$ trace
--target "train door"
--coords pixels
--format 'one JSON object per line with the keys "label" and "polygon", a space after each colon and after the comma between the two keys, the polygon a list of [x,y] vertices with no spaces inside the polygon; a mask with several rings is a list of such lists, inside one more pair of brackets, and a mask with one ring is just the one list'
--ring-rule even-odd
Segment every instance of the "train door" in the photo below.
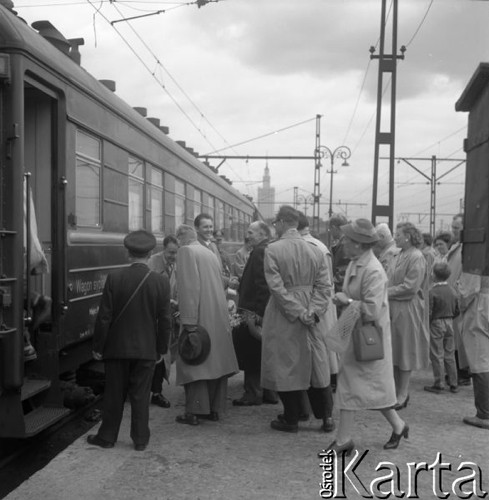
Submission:
{"label": "train door", "polygon": [[[30,389],[32,394],[31,407],[40,414],[44,413],[41,425],[46,426],[66,412],[62,404],[62,397],[59,385],[59,356],[58,341],[59,337],[60,291],[64,285],[63,258],[64,237],[59,222],[62,218],[63,204],[59,199],[61,189],[56,189],[60,176],[58,171],[61,152],[58,141],[64,136],[60,130],[58,117],[60,108],[57,94],[27,79],[24,85],[24,163],[26,204],[31,208],[25,230],[27,236],[30,260],[27,266],[26,321],[35,358],[32,362],[26,362],[25,367],[24,393],[26,400]],[[44,382],[44,391],[39,391],[40,381]],[[24,402],[24,409],[29,406]]]}

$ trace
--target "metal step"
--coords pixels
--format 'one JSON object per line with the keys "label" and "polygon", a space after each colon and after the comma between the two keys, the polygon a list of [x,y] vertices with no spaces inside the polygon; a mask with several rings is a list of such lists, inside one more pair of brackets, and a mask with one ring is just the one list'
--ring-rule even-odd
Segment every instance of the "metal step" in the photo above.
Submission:
{"label": "metal step", "polygon": [[51,385],[51,381],[46,379],[37,379],[25,378],[24,383],[21,389],[21,399],[22,401],[26,400],[39,393],[48,389]]}
{"label": "metal step", "polygon": [[33,436],[57,422],[70,413],[70,410],[66,408],[50,407],[40,407],[25,415],[25,437],[29,437]]}

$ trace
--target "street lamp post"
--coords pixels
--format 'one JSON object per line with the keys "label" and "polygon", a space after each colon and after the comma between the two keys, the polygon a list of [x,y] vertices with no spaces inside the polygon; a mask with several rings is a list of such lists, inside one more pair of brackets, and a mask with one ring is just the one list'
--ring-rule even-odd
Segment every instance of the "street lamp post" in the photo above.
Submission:
{"label": "street lamp post", "polygon": [[310,195],[306,196],[302,195],[297,195],[295,199],[296,208],[297,208],[302,204],[304,204],[304,215],[307,216],[307,207],[308,205],[312,205],[314,202],[314,195]]}
{"label": "street lamp post", "polygon": [[342,166],[349,166],[347,160],[351,155],[351,150],[346,146],[341,146],[337,147],[333,152],[328,147],[320,145],[318,153],[320,158],[330,159],[330,168],[332,169],[326,171],[331,175],[330,184],[329,214],[329,218],[331,218],[333,214],[333,208],[332,210],[333,200],[333,175],[338,172],[334,168],[334,162],[336,158],[341,158],[343,161]]}

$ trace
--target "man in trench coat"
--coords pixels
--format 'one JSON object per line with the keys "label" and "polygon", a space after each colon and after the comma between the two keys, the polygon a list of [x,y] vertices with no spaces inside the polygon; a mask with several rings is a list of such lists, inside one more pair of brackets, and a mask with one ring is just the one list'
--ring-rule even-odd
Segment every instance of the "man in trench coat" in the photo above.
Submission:
{"label": "man in trench coat", "polygon": [[221,268],[216,255],[198,242],[195,230],[188,225],[182,225],[177,228],[176,236],[180,245],[177,256],[178,271],[177,276],[177,291],[179,299],[180,320],[182,329],[193,330],[199,325],[207,331],[210,338],[210,351],[206,359],[198,364],[188,364],[179,356],[176,361],[177,376],[176,383],[185,387],[185,414],[177,416],[176,421],[183,424],[198,425],[199,419],[219,420],[219,412],[224,411],[227,393],[227,378],[239,371],[238,365],[233,347],[227,303],[221,277]]}
{"label": "man in trench coat", "polygon": [[265,254],[265,275],[271,295],[265,312],[262,331],[262,351],[261,384],[264,388],[277,391],[284,406],[284,414],[271,422],[271,427],[276,430],[291,432],[297,432],[301,401],[301,392],[310,389],[313,372],[313,352],[309,335],[309,331],[326,311],[328,304],[328,275],[325,261],[319,248],[305,241],[297,230],[299,215],[297,210],[290,206],[282,206],[277,214],[274,224],[279,239],[269,244]]}

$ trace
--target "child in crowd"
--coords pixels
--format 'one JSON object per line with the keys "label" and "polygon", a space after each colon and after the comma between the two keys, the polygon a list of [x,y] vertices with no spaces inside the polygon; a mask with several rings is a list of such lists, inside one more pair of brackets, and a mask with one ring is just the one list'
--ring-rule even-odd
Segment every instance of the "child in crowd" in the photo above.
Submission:
{"label": "child in crowd", "polygon": [[451,272],[447,262],[439,262],[434,264],[432,271],[433,275],[433,284],[429,293],[430,346],[430,358],[432,365],[434,377],[434,385],[423,387],[427,392],[439,393],[444,390],[444,375],[445,369],[449,388],[452,393],[458,392],[457,370],[456,366],[453,324],[453,318],[459,315],[459,307],[456,293],[447,282]]}

